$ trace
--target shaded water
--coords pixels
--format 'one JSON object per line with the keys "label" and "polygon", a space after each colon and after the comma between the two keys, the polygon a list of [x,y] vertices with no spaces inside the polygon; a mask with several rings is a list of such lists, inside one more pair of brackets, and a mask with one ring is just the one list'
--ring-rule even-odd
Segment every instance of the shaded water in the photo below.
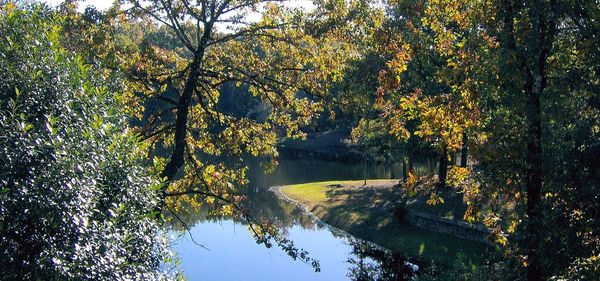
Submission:
{"label": "shaded water", "polygon": [[[280,164],[272,174],[265,175],[256,167],[249,169],[249,182],[246,191],[248,197],[247,206],[255,216],[267,218],[283,229],[297,247],[309,251],[310,257],[319,260],[321,272],[315,272],[311,266],[291,259],[286,253],[276,247],[269,249],[256,243],[245,224],[229,219],[208,220],[199,215],[193,221],[190,233],[195,241],[205,246],[208,250],[195,244],[188,233],[175,242],[174,247],[181,260],[185,276],[190,280],[375,280],[402,280],[410,273],[402,256],[385,254],[346,235],[335,234],[327,228],[319,226],[293,205],[277,199],[267,188],[275,185],[279,185],[329,180],[349,180],[362,179],[364,175],[363,165],[309,160],[281,160]],[[387,165],[369,165],[367,172],[367,178],[402,178],[401,164]]]}

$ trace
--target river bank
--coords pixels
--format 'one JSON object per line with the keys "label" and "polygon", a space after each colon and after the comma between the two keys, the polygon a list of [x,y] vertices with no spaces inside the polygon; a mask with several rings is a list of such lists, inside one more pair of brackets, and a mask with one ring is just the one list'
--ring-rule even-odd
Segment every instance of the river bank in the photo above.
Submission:
{"label": "river bank", "polygon": [[454,267],[476,267],[492,249],[488,245],[429,230],[409,224],[402,223],[392,215],[393,207],[390,203],[398,191],[396,187],[398,180],[369,180],[364,187],[362,181],[337,181],[319,182],[275,187],[271,189],[280,199],[292,202],[310,214],[327,224],[340,229],[360,239],[372,242],[394,252],[402,253],[408,256]]}

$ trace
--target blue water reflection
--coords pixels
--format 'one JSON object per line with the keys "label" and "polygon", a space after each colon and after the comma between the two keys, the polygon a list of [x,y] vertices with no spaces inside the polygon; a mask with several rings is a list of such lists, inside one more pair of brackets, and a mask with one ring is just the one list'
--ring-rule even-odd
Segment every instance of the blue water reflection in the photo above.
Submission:
{"label": "blue water reflection", "polygon": [[252,236],[245,225],[228,220],[217,222],[202,222],[195,225],[191,231],[195,241],[204,245],[208,250],[195,245],[187,233],[176,242],[174,250],[178,252],[181,259],[185,276],[190,280],[275,280],[347,280],[348,265],[347,261],[352,251],[352,247],[345,238],[336,237],[326,228],[305,229],[297,225],[287,229],[288,238],[295,242],[295,245],[308,251],[311,257],[319,260],[321,267],[321,272],[315,272],[311,266],[291,259],[287,254],[277,247],[268,249],[262,245],[256,244]]}
{"label": "blue water reflection", "polygon": [[[184,274],[188,280],[210,280],[214,281],[247,280],[303,280],[350,280],[349,276],[362,276],[377,275],[377,272],[361,272],[363,263],[369,264],[368,268],[380,268],[379,264],[399,263],[404,264],[404,260],[398,261],[378,261],[364,256],[364,244],[360,243],[361,254],[356,254],[358,240],[341,233],[334,233],[328,228],[319,226],[298,209],[286,202],[279,200],[267,189],[271,186],[321,180],[346,179],[359,179],[364,176],[362,165],[334,162],[303,160],[283,160],[274,172],[266,175],[259,169],[250,169],[249,174],[250,183],[244,191],[248,199],[245,206],[256,216],[267,218],[280,227],[296,247],[308,251],[310,257],[319,261],[321,272],[315,272],[312,266],[291,258],[282,250],[276,247],[268,249],[263,244],[257,244],[245,224],[230,219],[208,220],[198,211],[186,218],[186,223],[193,226],[190,231],[195,241],[205,246],[208,250],[196,245],[187,233],[175,241],[173,247],[178,254]],[[398,178],[399,165],[370,165],[368,172],[368,178]],[[405,280],[401,276],[385,280]]]}

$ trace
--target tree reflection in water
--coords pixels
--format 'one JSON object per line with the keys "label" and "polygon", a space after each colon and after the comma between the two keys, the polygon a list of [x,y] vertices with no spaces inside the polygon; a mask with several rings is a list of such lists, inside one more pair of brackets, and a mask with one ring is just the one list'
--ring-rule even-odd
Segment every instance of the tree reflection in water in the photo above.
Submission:
{"label": "tree reflection in water", "polygon": [[404,256],[397,253],[393,253],[377,247],[365,242],[350,238],[349,242],[353,249],[352,254],[347,261],[350,265],[349,271],[347,275],[352,281],[397,281],[410,280],[415,276],[418,271],[418,266],[411,262]]}

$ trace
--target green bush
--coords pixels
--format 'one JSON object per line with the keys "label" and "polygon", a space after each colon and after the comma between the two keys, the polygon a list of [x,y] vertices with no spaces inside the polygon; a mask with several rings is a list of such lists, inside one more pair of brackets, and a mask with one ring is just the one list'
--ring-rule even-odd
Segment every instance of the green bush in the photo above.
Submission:
{"label": "green bush", "polygon": [[114,107],[115,97],[101,76],[85,64],[82,59],[69,53],[59,45],[61,18],[40,7],[17,8],[9,4],[0,9],[0,277],[6,280],[140,280],[169,278],[165,260],[168,255],[167,241],[160,230],[153,213],[158,202],[157,189],[160,183],[151,177],[142,164],[142,156],[136,140],[127,129],[124,116]]}

